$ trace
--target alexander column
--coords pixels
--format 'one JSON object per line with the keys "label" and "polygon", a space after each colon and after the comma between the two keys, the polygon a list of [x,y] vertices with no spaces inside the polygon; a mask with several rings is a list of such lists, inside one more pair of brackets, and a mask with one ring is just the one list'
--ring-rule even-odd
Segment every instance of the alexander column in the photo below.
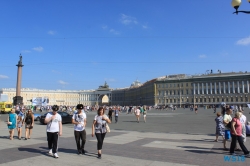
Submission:
{"label": "alexander column", "polygon": [[13,104],[16,105],[23,104],[23,97],[21,97],[21,88],[22,72],[22,67],[25,65],[22,65],[22,57],[20,53],[19,59],[20,58],[17,65],[16,66],[18,67],[17,76],[16,92],[16,95],[13,99]]}

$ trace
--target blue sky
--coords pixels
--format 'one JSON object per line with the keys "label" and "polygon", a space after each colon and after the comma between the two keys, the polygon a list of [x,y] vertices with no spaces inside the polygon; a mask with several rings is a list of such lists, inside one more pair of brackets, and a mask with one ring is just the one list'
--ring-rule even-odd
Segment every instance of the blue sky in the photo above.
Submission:
{"label": "blue sky", "polygon": [[[182,73],[187,74],[202,74],[209,70],[226,72],[235,71],[249,71],[250,33],[250,15],[245,14],[233,15],[234,10],[231,6],[231,0],[212,0],[208,1],[202,0],[178,0],[174,1],[168,0],[95,0],[91,1],[83,0],[62,0],[58,1],[42,0],[28,0],[24,1],[17,0],[1,1],[0,20],[0,56],[1,60],[0,69],[0,88],[11,88],[16,86],[17,63],[21,52],[23,59],[23,71],[22,88],[81,90],[79,89],[96,89],[106,81],[113,88],[128,87],[136,78],[143,83],[154,78],[166,75]],[[250,10],[250,5],[244,0],[240,10]]]}

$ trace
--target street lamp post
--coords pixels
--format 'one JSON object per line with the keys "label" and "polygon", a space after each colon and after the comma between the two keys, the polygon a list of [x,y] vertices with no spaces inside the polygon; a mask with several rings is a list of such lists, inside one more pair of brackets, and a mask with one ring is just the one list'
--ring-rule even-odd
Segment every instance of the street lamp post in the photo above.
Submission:
{"label": "street lamp post", "polygon": [[[250,11],[238,11],[238,9],[242,2],[240,1],[242,0],[232,0],[232,4],[231,2],[232,5],[235,9],[236,11],[232,14],[237,14],[237,16],[239,12],[240,13],[250,14]],[[249,2],[250,4],[250,0],[246,0]]]}

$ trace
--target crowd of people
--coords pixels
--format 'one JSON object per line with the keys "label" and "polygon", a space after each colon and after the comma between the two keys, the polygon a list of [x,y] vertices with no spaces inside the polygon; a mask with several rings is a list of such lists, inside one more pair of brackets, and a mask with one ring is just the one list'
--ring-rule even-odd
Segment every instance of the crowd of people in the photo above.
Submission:
{"label": "crowd of people", "polygon": [[[73,113],[72,120],[72,124],[74,124],[74,135],[78,154],[85,154],[86,132],[85,128],[87,120],[86,112],[97,110],[97,114],[94,118],[92,126],[92,137],[96,136],[97,142],[97,158],[101,159],[101,152],[104,140],[106,133],[110,131],[108,124],[112,122],[114,116],[115,123],[118,123],[118,117],[121,112],[128,114],[134,114],[136,118],[137,123],[140,123],[140,118],[143,114],[143,120],[146,124],[146,118],[147,112],[154,107],[146,106],[113,106],[95,107],[83,106],[82,104],[78,104],[72,111]],[[223,144],[224,150],[229,151],[231,155],[235,155],[235,151],[243,151],[244,155],[249,155],[249,152],[244,143],[246,142],[247,136],[250,136],[250,122],[248,122],[244,114],[244,110],[240,107],[230,106],[225,103],[221,103],[221,111],[219,112],[213,111],[218,116],[215,118],[216,126],[216,136],[214,141],[217,142],[219,141],[219,136],[221,136]],[[32,108],[20,107],[13,108],[8,116],[7,121],[9,132],[9,139],[13,141],[14,130],[17,129],[18,140],[22,140],[22,128],[25,127],[25,132],[24,141],[31,138],[32,131],[34,124],[34,116],[32,112]],[[59,157],[57,153],[58,147],[58,137],[62,135],[62,118],[58,111],[62,111],[67,111],[67,107],[66,110],[62,107],[56,105],[49,107],[52,111],[47,114],[44,121],[47,126],[46,130],[47,132],[47,137],[49,152],[49,154],[57,158]],[[193,106],[192,109],[194,108],[196,114],[198,110],[198,106]],[[231,141],[230,148],[227,148],[227,142]],[[238,149],[237,141],[240,147]],[[236,114],[232,117],[233,112]]]}
{"label": "crowd of people", "polygon": [[[74,133],[76,144],[78,154],[86,154],[84,148],[86,140],[86,133],[85,128],[87,120],[86,112],[94,110],[97,110],[97,114],[94,118],[92,126],[92,137],[95,136],[97,140],[97,158],[101,159],[102,149],[103,143],[106,133],[110,131],[108,124],[112,122],[112,116],[114,116],[115,123],[118,123],[118,118],[120,113],[123,112],[129,114],[134,113],[136,118],[137,123],[139,123],[141,115],[143,115],[144,124],[146,121],[146,117],[147,111],[152,107],[142,106],[123,106],[125,107],[118,106],[114,106],[96,107],[92,108],[79,104],[72,110],[73,114],[72,119],[72,124],[74,124]],[[32,131],[34,124],[34,117],[32,107],[17,106],[12,109],[7,119],[7,124],[9,131],[10,136],[9,137],[10,140],[13,140],[14,130],[17,129],[18,135],[18,139],[22,141],[22,129],[24,125],[25,130],[25,134],[24,141],[31,138]],[[51,110],[46,116],[44,121],[47,126],[46,128],[48,145],[49,152],[47,153],[55,158],[60,158],[57,152],[58,148],[58,139],[62,134],[62,118],[58,111],[67,111],[61,109],[65,108],[55,105],[54,106],[48,107],[48,111]]]}
{"label": "crowd of people", "polygon": [[[218,139],[220,135],[222,137],[224,150],[229,151],[231,155],[236,155],[234,151],[243,151],[244,155],[249,156],[249,152],[244,143],[246,142],[247,136],[250,136],[250,122],[248,122],[246,117],[244,114],[244,110],[240,108],[241,109],[234,110],[236,106],[230,106],[223,102],[222,104],[221,102],[221,111],[216,113],[215,111],[213,112],[217,114],[217,117],[215,118],[216,126],[216,137],[215,142],[218,142]],[[229,150],[226,145],[228,141],[231,142],[230,146]],[[239,149],[237,143],[237,141],[240,147]],[[234,116],[232,115],[233,113],[234,111]]]}

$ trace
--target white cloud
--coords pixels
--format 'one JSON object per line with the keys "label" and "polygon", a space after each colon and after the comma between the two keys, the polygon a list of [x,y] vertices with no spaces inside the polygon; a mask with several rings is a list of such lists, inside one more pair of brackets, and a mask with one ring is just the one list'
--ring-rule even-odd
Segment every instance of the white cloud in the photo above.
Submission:
{"label": "white cloud", "polygon": [[138,24],[138,22],[136,18],[134,17],[129,16],[124,14],[121,14],[120,22],[125,25],[136,24]]}
{"label": "white cloud", "polygon": [[116,35],[121,34],[119,32],[113,29],[110,29],[109,32],[115,34]]}
{"label": "white cloud", "polygon": [[43,47],[39,46],[40,47],[34,47],[33,50],[40,52],[42,52],[44,50]]}
{"label": "white cloud", "polygon": [[107,25],[103,25],[102,28],[103,29],[107,29],[109,27]]}
{"label": "white cloud", "polygon": [[144,29],[148,29],[149,27],[146,25],[142,25],[143,30]]}
{"label": "white cloud", "polygon": [[208,57],[204,54],[200,55],[199,54],[199,58],[204,58]]}
{"label": "white cloud", "polygon": [[47,34],[51,35],[55,35],[56,33],[56,31],[51,30],[47,32],[49,33]]}
{"label": "white cloud", "polygon": [[242,45],[247,46],[245,45],[250,45],[250,36],[248,37],[238,40],[236,44],[238,45]]}
{"label": "white cloud", "polygon": [[5,75],[0,75],[0,79],[8,79],[9,77]]}
{"label": "white cloud", "polygon": [[68,83],[64,81],[60,80],[57,82],[62,85],[67,85]]}
{"label": "white cloud", "polygon": [[28,50],[22,50],[21,53],[30,53],[32,51]]}

